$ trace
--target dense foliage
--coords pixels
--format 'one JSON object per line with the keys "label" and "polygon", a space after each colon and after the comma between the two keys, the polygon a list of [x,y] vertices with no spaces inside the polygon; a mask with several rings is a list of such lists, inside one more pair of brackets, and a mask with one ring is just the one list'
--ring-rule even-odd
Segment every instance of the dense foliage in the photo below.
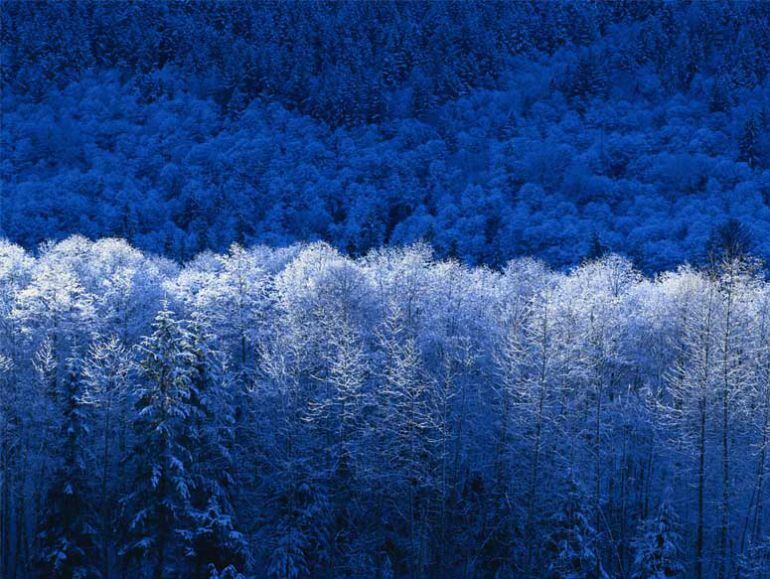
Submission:
{"label": "dense foliage", "polygon": [[626,255],[646,272],[702,260],[713,231],[733,219],[739,221],[755,254],[770,257],[770,80],[770,5],[766,2],[198,2],[2,2],[2,179],[0,233],[29,249],[43,241],[80,233],[91,238],[120,235],[140,248],[187,260],[205,248],[223,251],[234,241],[244,244],[323,240],[357,256],[382,245],[428,241],[441,256],[456,256],[468,262],[500,265],[515,255],[537,255],[556,267],[570,265],[604,247]]}
{"label": "dense foliage", "polygon": [[276,249],[231,247],[225,254],[204,253],[181,267],[112,239],[94,242],[74,236],[33,255],[7,242],[0,244],[0,574],[4,577],[481,577],[762,577],[770,564],[770,288],[751,259],[726,252],[703,271],[687,267],[645,279],[625,259],[609,254],[563,274],[529,258],[512,261],[501,271],[434,259],[426,246],[382,250],[354,260],[321,243]]}

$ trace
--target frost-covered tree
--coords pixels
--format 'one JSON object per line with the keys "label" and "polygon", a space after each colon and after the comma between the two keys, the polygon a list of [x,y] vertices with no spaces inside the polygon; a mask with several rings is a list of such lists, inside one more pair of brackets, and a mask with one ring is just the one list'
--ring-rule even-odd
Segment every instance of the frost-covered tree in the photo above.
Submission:
{"label": "frost-covered tree", "polygon": [[378,343],[384,354],[384,364],[381,370],[380,384],[376,394],[377,421],[376,461],[390,466],[386,469],[380,469],[377,483],[390,510],[389,517],[398,517],[388,525],[393,526],[394,536],[381,538],[384,543],[394,542],[401,551],[407,573],[420,575],[426,563],[426,542],[428,498],[436,484],[433,470],[436,418],[431,404],[429,386],[426,380],[417,343],[405,325],[404,313],[398,305],[390,303],[387,307],[382,327],[378,331]]}
{"label": "frost-covered tree", "polygon": [[715,365],[719,373],[719,384],[718,391],[720,412],[721,479],[722,489],[719,543],[720,555],[720,576],[726,576],[732,573],[733,557],[730,526],[732,521],[731,510],[733,506],[732,478],[735,467],[735,421],[741,410],[745,410],[749,394],[747,386],[753,379],[753,373],[747,353],[753,350],[751,328],[756,319],[755,300],[755,276],[753,263],[745,258],[736,258],[723,262],[719,271],[718,287],[720,300],[719,335],[718,355]]}
{"label": "frost-covered tree", "polygon": [[224,356],[215,346],[212,335],[205,324],[199,320],[193,320],[189,327],[192,358],[190,400],[194,413],[190,418],[193,487],[190,493],[189,550],[188,555],[193,561],[193,573],[197,578],[227,571],[235,573],[242,569],[246,558],[246,545],[244,536],[237,529],[235,510],[232,503],[235,490],[234,470],[235,420],[232,404],[234,384],[230,377]]}
{"label": "frost-covered tree", "polygon": [[564,480],[564,496],[559,505],[557,512],[552,515],[549,521],[549,531],[545,549],[548,564],[544,575],[549,578],[556,579],[602,578],[606,576],[597,548],[598,535],[591,522],[592,516],[586,502],[587,497],[582,490],[571,469]]}
{"label": "frost-covered tree", "polygon": [[638,539],[635,543],[635,554],[632,575],[632,579],[663,579],[669,577],[680,577],[684,575],[685,568],[682,562],[681,539],[679,532],[679,520],[669,500],[665,498],[655,515],[643,523]]}
{"label": "frost-covered tree", "polygon": [[695,537],[695,577],[702,577],[705,552],[706,510],[706,459],[709,443],[709,428],[716,398],[718,377],[715,372],[718,345],[717,322],[718,297],[715,283],[705,275],[685,270],[669,281],[682,287],[679,296],[687,308],[677,355],[669,375],[670,398],[668,409],[674,420],[678,441],[686,449],[692,451],[695,461],[695,490],[697,497]]}
{"label": "frost-covered tree", "polygon": [[193,395],[195,358],[189,333],[165,303],[154,319],[152,334],[140,344],[140,381],[137,385],[134,421],[134,444],[128,458],[133,468],[133,481],[127,495],[121,499],[127,523],[127,540],[120,554],[138,565],[139,572],[149,572],[153,577],[160,578],[184,566],[183,558],[187,551],[191,519],[191,495],[195,483],[192,465],[195,440],[191,437],[190,424],[198,411],[190,401]]}
{"label": "frost-covered tree", "polygon": [[95,510],[89,499],[93,481],[88,466],[88,448],[85,440],[88,428],[85,407],[82,402],[83,382],[81,363],[78,358],[71,357],[66,360],[66,372],[62,381],[59,405],[62,413],[60,438],[57,451],[60,463],[52,476],[40,524],[37,540],[36,572],[45,577],[84,578],[100,576],[98,551],[96,540],[97,527]]}
{"label": "frost-covered tree", "polygon": [[365,424],[363,415],[365,399],[364,387],[367,376],[367,365],[360,338],[350,323],[331,314],[329,321],[334,343],[326,361],[327,366],[320,395],[310,405],[307,417],[311,422],[311,429],[326,446],[318,451],[325,455],[318,474],[329,488],[327,492],[333,525],[331,530],[329,567],[331,573],[340,572],[345,573],[355,555],[356,530],[363,512],[355,482],[362,477],[362,437]]}
{"label": "frost-covered tree", "polygon": [[123,469],[118,464],[126,450],[129,391],[129,383],[134,367],[134,362],[129,351],[116,336],[92,343],[83,362],[83,390],[80,402],[90,409],[92,440],[96,441],[97,449],[94,453],[93,464],[98,472],[99,534],[98,540],[101,544],[101,555],[104,575],[108,576],[115,542],[116,518],[118,493],[125,491],[120,482],[120,473]]}

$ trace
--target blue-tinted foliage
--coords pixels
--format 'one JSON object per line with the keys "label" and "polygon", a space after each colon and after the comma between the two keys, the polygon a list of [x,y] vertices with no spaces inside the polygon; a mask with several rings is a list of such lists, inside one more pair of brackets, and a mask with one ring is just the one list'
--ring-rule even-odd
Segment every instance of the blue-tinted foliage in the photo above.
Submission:
{"label": "blue-tinted foliage", "polygon": [[2,204],[0,232],[27,247],[74,233],[128,237],[138,247],[185,259],[205,248],[224,250],[231,242],[280,244],[320,238],[356,255],[381,245],[426,240],[442,255],[498,266],[515,255],[536,254],[556,266],[572,265],[591,253],[594,239],[652,271],[703,258],[714,231],[732,219],[739,221],[755,254],[770,258],[770,93],[767,74],[770,57],[770,6],[766,3],[362,3],[53,3],[3,2]]}

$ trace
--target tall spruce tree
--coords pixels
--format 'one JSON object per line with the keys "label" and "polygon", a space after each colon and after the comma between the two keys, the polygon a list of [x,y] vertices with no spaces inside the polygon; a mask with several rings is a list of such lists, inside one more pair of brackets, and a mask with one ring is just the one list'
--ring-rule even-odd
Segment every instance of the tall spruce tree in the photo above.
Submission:
{"label": "tall spruce tree", "polygon": [[189,328],[191,340],[193,367],[190,402],[193,408],[190,437],[194,441],[192,454],[194,487],[191,493],[191,527],[189,534],[191,548],[189,553],[193,561],[193,577],[237,575],[245,563],[246,541],[242,534],[235,529],[235,512],[232,504],[233,484],[233,470],[234,418],[231,389],[233,383],[229,378],[224,354],[215,346],[211,332],[201,320],[195,318]]}
{"label": "tall spruce tree", "polygon": [[549,525],[551,530],[546,547],[550,562],[544,575],[550,579],[573,579],[604,578],[608,576],[603,568],[597,548],[597,532],[591,524],[592,514],[585,509],[589,501],[575,477],[574,472],[570,468],[565,481],[566,493],[560,508],[552,517]]}
{"label": "tall spruce tree", "polygon": [[140,362],[141,380],[138,384],[134,426],[135,444],[129,458],[134,470],[134,482],[131,492],[122,500],[127,519],[128,541],[121,553],[131,562],[138,565],[140,574],[148,572],[157,579],[176,573],[183,567],[183,559],[188,550],[189,524],[191,517],[191,494],[194,482],[192,463],[194,442],[190,436],[188,424],[196,411],[191,402],[195,362],[190,335],[165,303],[154,319],[152,334],[143,341],[140,347],[141,358]]}
{"label": "tall spruce tree", "polygon": [[61,462],[54,474],[45,503],[45,509],[38,534],[39,548],[36,560],[37,571],[41,577],[62,578],[88,578],[101,576],[97,568],[98,556],[95,541],[94,511],[89,497],[90,475],[87,469],[84,437],[87,432],[85,411],[80,399],[82,392],[82,377],[79,359],[73,356],[66,360],[66,370],[61,384],[60,402],[63,415],[60,430],[60,444]]}
{"label": "tall spruce tree", "polygon": [[641,536],[637,540],[635,544],[636,550],[632,575],[632,579],[663,579],[671,577],[681,577],[685,570],[680,559],[682,553],[679,546],[681,539],[678,531],[679,527],[678,517],[667,497],[661,504],[656,515],[643,524]]}

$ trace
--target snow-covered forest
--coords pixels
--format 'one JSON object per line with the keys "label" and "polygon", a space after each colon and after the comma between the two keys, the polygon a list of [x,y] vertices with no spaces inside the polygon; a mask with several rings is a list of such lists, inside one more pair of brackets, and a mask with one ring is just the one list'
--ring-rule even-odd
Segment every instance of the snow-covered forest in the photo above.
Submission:
{"label": "snow-covered forest", "polygon": [[467,579],[664,579],[770,579],[770,102],[770,1],[598,0],[2,0],[0,18],[0,579]]}
{"label": "snow-covered forest", "polygon": [[320,242],[280,248],[232,246],[226,254],[203,253],[182,266],[110,238],[94,242],[75,236],[31,254],[7,241],[0,244],[0,410],[1,424],[0,573],[4,577],[541,577],[766,577],[770,566],[770,287],[757,263],[726,245],[705,268],[683,267],[645,278],[624,258],[607,254],[564,273],[529,258],[510,261],[501,271],[433,258],[428,246],[382,249],[355,260]]}
{"label": "snow-covered forest", "polygon": [[577,1],[291,2],[33,2],[4,0],[2,9],[2,138],[0,234],[28,248],[77,233],[93,239],[110,235],[127,239],[136,247],[186,261],[204,249],[225,252],[231,243],[280,245],[321,239],[343,251],[357,256],[379,246],[428,241],[439,255],[499,267],[512,257],[535,255],[555,267],[573,266],[590,253],[594,241],[633,260],[645,272],[670,270],[686,260],[700,262],[712,230],[735,218],[746,228],[755,254],[770,260],[770,2]]}

